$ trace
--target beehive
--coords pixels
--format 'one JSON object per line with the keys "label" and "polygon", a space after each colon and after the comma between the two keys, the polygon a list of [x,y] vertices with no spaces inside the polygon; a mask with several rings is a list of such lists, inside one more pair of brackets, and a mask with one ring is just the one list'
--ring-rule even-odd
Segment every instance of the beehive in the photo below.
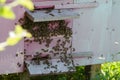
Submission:
{"label": "beehive", "polygon": [[[118,0],[58,0],[60,1],[50,0],[46,1],[42,0],[35,0],[32,2],[34,2],[36,9],[35,11],[31,12],[27,10],[20,6],[14,7],[14,11],[17,15],[15,20],[13,21],[8,20],[1,18],[0,19],[0,23],[2,27],[0,36],[1,36],[0,40],[1,42],[5,40],[8,36],[9,31],[14,29],[14,25],[23,19],[23,20],[28,21],[24,18],[30,19],[30,23],[28,22],[30,25],[35,23],[35,24],[39,23],[40,25],[39,26],[43,23],[45,27],[43,29],[47,29],[49,28],[48,32],[46,31],[48,30],[43,30],[47,33],[51,33],[49,30],[53,30],[54,34],[53,33],[52,37],[46,38],[43,39],[42,44],[38,39],[34,40],[35,36],[35,35],[30,39],[25,38],[15,46],[9,47],[7,47],[5,51],[1,52],[0,53],[0,64],[0,74],[13,73],[23,72],[24,66],[24,61],[27,68],[28,70],[31,75],[47,74],[52,73],[56,73],[54,74],[71,71],[75,71],[75,66],[99,64],[106,62],[115,61],[119,61],[120,58],[119,53],[119,47],[120,49],[119,42],[119,11],[119,7],[120,1]],[[64,53],[67,55],[64,59],[69,59],[67,58],[71,57],[70,62],[71,62],[68,66],[67,63],[63,61],[64,62],[58,61],[62,58],[60,58],[61,54],[55,56],[52,54],[59,53],[60,53],[60,51],[56,52],[53,52],[53,47],[56,48],[59,42],[60,40],[62,46],[63,44],[63,48],[60,50],[67,49],[68,51]],[[58,31],[60,31],[61,28],[60,23],[65,24],[64,29],[68,29],[71,33],[67,42],[65,46],[64,44],[66,39],[64,35],[66,35]],[[36,34],[37,35],[39,31],[38,27],[32,26],[34,27],[30,27],[25,28],[27,29],[31,32]],[[48,66],[44,65],[44,61],[45,62],[52,65]],[[39,58],[37,54],[42,55]],[[50,45],[46,44],[47,40]],[[25,11],[25,17],[23,16]],[[42,32],[42,27],[40,30]],[[57,32],[59,32],[59,36],[57,33]],[[10,2],[12,1],[8,1],[8,3]],[[51,35],[49,34],[46,36]],[[69,47],[69,49],[66,48]],[[47,25],[48,27],[45,26]],[[38,60],[35,59],[37,58]]]}

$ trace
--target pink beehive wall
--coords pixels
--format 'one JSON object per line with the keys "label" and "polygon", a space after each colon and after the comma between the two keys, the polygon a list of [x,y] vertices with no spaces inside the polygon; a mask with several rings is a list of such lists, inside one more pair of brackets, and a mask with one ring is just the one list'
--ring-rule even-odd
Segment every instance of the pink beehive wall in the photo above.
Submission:
{"label": "pink beehive wall", "polygon": [[[20,41],[17,45],[13,46],[7,47],[5,51],[0,52],[0,74],[5,74],[14,73],[23,72],[24,68],[24,53],[23,55],[24,49],[24,40]],[[9,20],[1,18],[0,17],[1,30],[0,28],[1,35],[0,33],[1,39],[0,37],[0,42],[2,42],[6,40],[9,34],[8,35],[9,31],[10,31],[14,30],[15,24],[19,22],[17,21],[24,16],[25,9],[23,7],[19,6],[17,7],[16,7],[12,10],[14,11],[16,15],[16,19],[14,20]],[[43,5],[46,4],[44,5],[48,4],[46,5],[51,4],[49,5],[66,3],[71,2],[69,3],[73,2],[73,0],[65,1],[67,0],[57,1],[53,1],[53,3],[52,3],[48,1],[44,2],[44,0],[33,0],[34,3],[35,1],[35,3],[40,1],[40,3],[41,1]],[[32,51],[31,50],[37,49],[36,45],[37,44],[32,44],[36,46],[28,47],[28,51],[29,49],[28,54],[28,55],[31,54]],[[7,4],[8,3],[12,2],[12,0],[7,0]],[[38,44],[37,45],[37,46],[41,47]],[[54,46],[54,43],[53,44]]]}
{"label": "pink beehive wall", "polygon": [[[0,74],[4,74],[13,73],[22,72],[23,70],[23,66],[24,56],[23,52],[24,48],[23,44],[24,45],[23,39],[22,41],[20,41],[17,45],[13,46],[6,47],[5,51],[0,52]],[[17,23],[19,19],[23,16],[24,12],[24,8],[23,8],[19,6],[20,7],[16,7],[12,10],[14,11],[16,15],[16,19],[14,20],[9,20],[1,18],[0,17],[0,22],[1,26],[0,24],[1,30],[0,28],[0,33],[1,39],[0,37],[0,42],[4,42],[7,38],[9,34],[9,30],[10,31],[14,30],[15,24],[16,23]]]}
{"label": "pink beehive wall", "polygon": [[[54,54],[48,53],[52,50],[54,49],[52,49],[56,44],[59,39],[61,42],[65,41],[65,39],[63,35],[59,35],[57,36],[52,36],[50,39],[52,40],[49,46],[49,47],[44,46],[46,45],[46,42],[39,44],[39,42],[35,42],[34,39],[35,38],[27,39],[29,38],[25,39],[24,40],[24,46],[26,55],[25,53],[25,55],[31,57],[32,58],[35,54],[36,56],[36,52],[43,53],[43,55],[46,54],[48,54],[52,56]],[[65,43],[67,44],[63,47],[68,47],[73,44],[71,44],[72,38],[72,36],[69,40],[71,41],[69,43]],[[68,20],[65,20],[68,22],[68,26],[66,26],[72,28],[72,21]],[[49,50],[46,52],[42,51],[42,49]],[[68,51],[69,54],[71,49],[71,47]],[[51,58],[55,58],[57,57],[53,57]],[[56,53],[55,51],[54,53]]]}

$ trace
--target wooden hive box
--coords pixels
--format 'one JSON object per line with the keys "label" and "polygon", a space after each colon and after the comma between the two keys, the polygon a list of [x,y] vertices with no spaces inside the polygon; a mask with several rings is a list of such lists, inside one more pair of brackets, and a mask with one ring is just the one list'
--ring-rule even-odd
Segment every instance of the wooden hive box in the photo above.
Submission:
{"label": "wooden hive box", "polygon": [[[25,61],[28,70],[31,75],[35,75],[44,74],[54,73],[56,74],[71,71],[75,71],[75,66],[89,65],[96,64],[100,64],[105,62],[118,61],[120,60],[120,54],[119,56],[120,51],[120,47],[119,42],[120,39],[119,34],[119,25],[120,25],[118,16],[119,18],[120,16],[119,11],[119,7],[120,1],[118,0],[66,0],[61,0],[57,1],[53,0],[46,1],[42,0],[33,0],[33,1],[35,5],[36,9],[33,13],[19,6],[15,7],[13,10],[17,16],[15,20],[8,20],[1,18],[0,19],[0,23],[2,27],[0,30],[1,34],[0,35],[1,36],[0,40],[1,42],[5,41],[8,36],[8,32],[14,29],[14,25],[20,20],[21,17],[22,19],[25,11],[26,16],[34,23],[40,23],[56,21],[67,21],[68,23],[67,27],[71,29],[72,33],[71,37],[69,38],[70,42],[66,44],[66,48],[67,47],[71,45],[73,46],[68,50],[67,55],[71,54],[72,58],[71,63],[67,66],[65,62],[59,62],[60,58],[60,55],[56,56],[53,56],[53,54],[49,53],[56,44],[58,40],[64,41],[64,39],[63,35],[60,35],[49,37],[54,40],[51,43],[46,49],[45,44],[46,43],[40,44],[37,42],[32,41],[34,42],[28,41],[27,43],[27,38],[19,42],[16,46],[8,47],[7,47],[5,51],[0,52],[0,74],[16,73],[25,71],[24,70],[24,63]],[[42,54],[43,60],[39,60],[41,61],[37,63],[39,64],[34,64],[34,58],[36,54],[37,53],[43,51],[48,53]],[[51,68],[49,70],[47,65],[43,65],[46,60],[48,60],[52,66],[48,66]],[[51,8],[50,12],[46,12],[46,8],[47,9]],[[50,60],[46,55],[50,54],[51,58]],[[34,38],[29,39],[34,41]],[[8,3],[12,1],[8,0]],[[23,52],[27,52],[24,55]],[[44,10],[40,9],[44,8]],[[75,49],[75,51],[72,50]],[[57,65],[57,70],[56,68]]]}

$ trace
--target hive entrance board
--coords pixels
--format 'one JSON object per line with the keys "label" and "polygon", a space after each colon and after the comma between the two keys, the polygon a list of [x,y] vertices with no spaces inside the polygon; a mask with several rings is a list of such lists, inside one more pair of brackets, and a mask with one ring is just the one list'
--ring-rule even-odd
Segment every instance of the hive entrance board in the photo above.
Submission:
{"label": "hive entrance board", "polygon": [[28,61],[26,61],[28,71],[31,76],[39,75],[42,74],[40,75],[44,74],[42,75],[51,74],[58,74],[66,72],[71,72],[75,71],[75,68],[72,62],[68,65],[63,62],[60,61],[60,59],[50,59],[52,60],[48,60],[51,65],[45,64],[45,62],[44,64],[45,60],[39,62],[41,63],[38,65],[34,64],[34,62]]}
{"label": "hive entrance board", "polygon": [[31,61],[29,60],[25,62],[26,64],[26,68],[27,66],[28,71],[31,76],[40,75],[54,74],[58,74],[67,72],[70,73],[68,72],[72,72],[76,71],[75,66],[78,66],[76,62],[74,60],[75,58],[79,58],[82,57],[80,58],[85,57],[90,57],[94,54],[91,52],[83,52],[79,53],[72,53],[72,55],[73,59],[68,61],[70,62],[69,63],[63,62],[61,62],[60,58],[56,59],[52,59],[48,60],[47,59],[39,61],[40,62],[36,62],[38,63],[37,65],[35,61]]}
{"label": "hive entrance board", "polygon": [[62,20],[67,19],[78,18],[80,15],[74,12],[70,9],[66,9],[64,10],[36,10],[32,12],[30,11],[26,11],[26,15],[34,22],[38,22],[47,21]]}

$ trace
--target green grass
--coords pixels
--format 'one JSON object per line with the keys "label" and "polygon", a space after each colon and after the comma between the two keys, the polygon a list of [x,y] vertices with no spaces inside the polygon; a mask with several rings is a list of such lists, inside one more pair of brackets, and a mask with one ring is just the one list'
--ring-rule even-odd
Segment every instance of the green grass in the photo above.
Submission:
{"label": "green grass", "polygon": [[100,73],[96,74],[95,78],[93,79],[96,80],[120,80],[120,62],[111,62],[113,63],[108,63],[102,64],[102,67],[100,68],[102,68]]}
{"label": "green grass", "polygon": [[0,76],[0,80],[20,80],[20,78],[19,74],[10,74],[8,75],[2,75]]}

